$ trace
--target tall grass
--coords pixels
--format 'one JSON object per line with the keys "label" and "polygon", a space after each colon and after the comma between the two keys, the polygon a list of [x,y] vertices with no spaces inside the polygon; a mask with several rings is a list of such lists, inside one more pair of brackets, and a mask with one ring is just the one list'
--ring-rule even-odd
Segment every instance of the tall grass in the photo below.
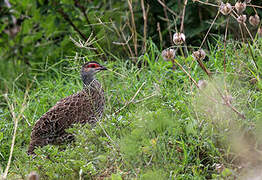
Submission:
{"label": "tall grass", "polygon": [[[153,43],[149,43],[148,47],[152,49],[138,60],[142,67],[138,68],[132,63],[120,61],[101,63],[108,67],[109,71],[99,74],[98,78],[102,83],[106,93],[106,109],[104,117],[95,127],[77,125],[68,131],[76,135],[76,142],[62,146],[47,146],[36,150],[37,155],[34,159],[26,154],[32,128],[37,119],[60,99],[81,90],[82,84],[78,72],[83,59],[63,60],[52,66],[46,66],[42,65],[43,69],[36,69],[27,74],[20,75],[32,85],[28,92],[25,107],[23,99],[26,93],[25,89],[18,86],[16,81],[8,85],[7,95],[9,102],[2,100],[1,105],[0,128],[3,135],[0,134],[0,148],[1,168],[2,172],[6,169],[8,161],[14,128],[12,112],[18,113],[24,108],[24,112],[17,122],[18,123],[11,164],[8,173],[8,178],[24,178],[32,171],[38,172],[42,178],[51,179],[101,178],[124,179],[136,178],[141,179],[188,179],[235,178],[239,177],[239,168],[243,166],[243,162],[248,162],[247,171],[260,161],[249,158],[244,159],[243,152],[235,151],[234,137],[243,137],[238,140],[242,149],[251,153],[259,153],[260,142],[259,137],[254,129],[259,129],[259,125],[261,110],[261,86],[260,81],[253,82],[254,74],[252,70],[254,66],[250,56],[246,54],[246,47],[240,48],[234,43],[227,43],[231,48],[225,49],[228,58],[226,75],[224,72],[222,43],[218,40],[218,46],[210,47],[209,60],[205,63],[211,70],[216,72],[214,81],[208,81],[208,86],[202,91],[198,90],[182,69],[178,67],[172,68],[171,62],[164,61]],[[194,62],[192,57],[177,57],[177,62],[186,69],[195,80],[208,79],[199,66]],[[225,105],[214,87],[224,91],[225,83],[229,94],[233,97],[231,102],[241,113],[245,114],[246,119],[241,119],[238,115]],[[260,52],[259,46],[261,41],[251,47],[255,52]],[[7,107],[10,101],[16,109],[12,111]],[[214,98],[218,103],[210,100],[207,95]],[[253,141],[256,146],[252,150]],[[84,60],[89,60],[88,55]],[[256,73],[261,73],[259,68]],[[190,68],[186,67],[190,63]]]}

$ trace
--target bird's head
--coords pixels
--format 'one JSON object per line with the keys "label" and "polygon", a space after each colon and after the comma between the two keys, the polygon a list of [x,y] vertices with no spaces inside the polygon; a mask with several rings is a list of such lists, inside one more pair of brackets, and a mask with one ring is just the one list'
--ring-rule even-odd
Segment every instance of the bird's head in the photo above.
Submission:
{"label": "bird's head", "polygon": [[95,61],[91,61],[86,63],[82,66],[81,73],[81,77],[83,81],[83,82],[85,85],[89,85],[95,78],[94,75],[98,72],[102,71],[103,70],[107,70],[107,68],[99,64],[99,63]]}

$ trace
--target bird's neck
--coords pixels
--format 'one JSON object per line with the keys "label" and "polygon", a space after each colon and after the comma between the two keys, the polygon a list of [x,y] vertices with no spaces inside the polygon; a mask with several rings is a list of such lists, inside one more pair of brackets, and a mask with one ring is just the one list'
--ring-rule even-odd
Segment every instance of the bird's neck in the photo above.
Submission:
{"label": "bird's neck", "polygon": [[94,92],[101,91],[101,85],[96,78],[91,78],[93,79],[88,79],[88,81],[84,81],[84,85],[83,86],[85,90],[90,92],[90,91]]}
{"label": "bird's neck", "polygon": [[92,86],[93,85],[93,81],[96,81],[95,77],[92,75],[88,76],[83,76],[82,78],[83,82],[83,86],[85,87]]}

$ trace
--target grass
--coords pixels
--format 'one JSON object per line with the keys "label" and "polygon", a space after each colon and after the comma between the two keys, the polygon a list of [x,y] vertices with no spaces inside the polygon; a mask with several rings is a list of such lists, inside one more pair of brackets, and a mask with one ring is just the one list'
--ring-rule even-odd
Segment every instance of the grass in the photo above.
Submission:
{"label": "grass", "polygon": [[[262,110],[261,81],[252,84],[250,80],[261,73],[260,69],[256,69],[250,55],[247,51],[245,46],[240,47],[237,43],[228,42],[226,52],[227,58],[226,75],[223,68],[224,55],[223,42],[218,42],[216,47],[210,47],[209,60],[204,64],[216,74],[212,80],[207,77],[191,56],[187,58],[180,57],[176,59],[190,74],[197,81],[205,78],[209,85],[200,92],[184,72],[178,67],[173,71],[171,62],[163,61],[158,50],[150,43],[151,48],[145,55],[140,58],[138,63],[147,65],[140,68],[128,61],[100,62],[111,70],[100,74],[98,78],[102,83],[106,93],[106,107],[104,118],[94,127],[76,125],[68,130],[76,136],[75,142],[61,146],[47,146],[36,150],[37,157],[33,159],[26,154],[32,128],[37,119],[60,99],[76,92],[82,88],[78,70],[83,61],[62,60],[54,65],[35,70],[31,69],[29,73],[21,75],[22,81],[31,84],[25,104],[24,99],[26,88],[18,85],[16,81],[5,81],[8,103],[12,104],[15,110],[9,109],[3,94],[1,97],[0,114],[0,172],[5,171],[10,151],[14,127],[12,113],[18,114],[25,105],[21,118],[19,118],[13,155],[8,175],[9,179],[25,179],[30,172],[35,171],[44,179],[101,179],[175,179],[232,179],[242,177],[248,173],[250,169],[256,169],[255,163],[261,164],[261,159],[252,159],[251,154],[257,154],[259,158],[261,140],[259,133]],[[225,105],[216,88],[224,94],[226,89],[228,94],[232,96],[232,105],[247,117],[243,119]],[[251,49],[261,54],[258,41]],[[261,63],[258,55],[256,58],[259,68]],[[210,100],[207,96],[214,98],[216,102]],[[87,62],[90,57],[86,57]],[[3,79],[8,77],[3,75]]]}

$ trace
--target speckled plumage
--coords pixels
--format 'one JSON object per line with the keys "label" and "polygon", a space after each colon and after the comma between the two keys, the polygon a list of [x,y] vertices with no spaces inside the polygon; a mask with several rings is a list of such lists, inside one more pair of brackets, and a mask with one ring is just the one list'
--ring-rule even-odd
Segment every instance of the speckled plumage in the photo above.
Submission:
{"label": "speckled plumage", "polygon": [[[32,131],[31,135],[31,139],[28,151],[28,154],[34,154],[34,149],[39,146],[41,147],[50,144],[60,144],[64,142],[69,141],[73,139],[73,135],[66,133],[65,130],[69,128],[74,124],[79,123],[83,124],[88,123],[92,124],[101,119],[104,109],[105,102],[104,93],[103,89],[101,85],[94,77],[95,71],[105,70],[105,68],[97,63],[100,67],[90,68],[85,68],[91,63],[95,63],[97,62],[90,62],[83,65],[81,72],[82,79],[84,84],[83,90],[77,93],[60,100],[39,119],[36,123]],[[91,73],[87,72],[92,69]],[[85,69],[87,69],[85,73]],[[97,69],[99,70],[92,70]]]}

